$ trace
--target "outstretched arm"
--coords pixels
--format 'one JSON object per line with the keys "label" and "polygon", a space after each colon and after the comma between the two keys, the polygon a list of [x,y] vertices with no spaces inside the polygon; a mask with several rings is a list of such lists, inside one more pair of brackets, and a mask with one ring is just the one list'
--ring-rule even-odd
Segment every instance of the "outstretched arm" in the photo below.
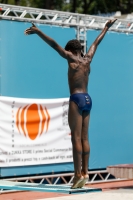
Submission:
{"label": "outstretched arm", "polygon": [[106,23],[104,28],[100,34],[93,43],[85,56],[89,57],[90,61],[91,62],[94,55],[98,46],[104,37],[109,28],[112,26],[117,19],[113,20],[110,20]]}
{"label": "outstretched arm", "polygon": [[34,34],[36,34],[41,38],[50,46],[58,52],[63,58],[67,59],[70,53],[63,48],[59,45],[58,44],[57,42],[45,34],[40,30],[32,23],[32,27],[31,27],[27,29],[26,29],[24,33],[27,35]]}

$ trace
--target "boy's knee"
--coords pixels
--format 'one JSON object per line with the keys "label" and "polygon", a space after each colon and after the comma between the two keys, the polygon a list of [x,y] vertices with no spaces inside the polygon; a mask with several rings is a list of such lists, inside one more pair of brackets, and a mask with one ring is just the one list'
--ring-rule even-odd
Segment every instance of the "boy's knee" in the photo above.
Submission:
{"label": "boy's knee", "polygon": [[81,144],[81,138],[79,137],[73,137],[72,135],[71,140],[73,144],[75,143],[79,143],[80,142]]}
{"label": "boy's knee", "polygon": [[85,144],[89,145],[89,141],[88,138],[81,138],[81,141],[83,145]]}

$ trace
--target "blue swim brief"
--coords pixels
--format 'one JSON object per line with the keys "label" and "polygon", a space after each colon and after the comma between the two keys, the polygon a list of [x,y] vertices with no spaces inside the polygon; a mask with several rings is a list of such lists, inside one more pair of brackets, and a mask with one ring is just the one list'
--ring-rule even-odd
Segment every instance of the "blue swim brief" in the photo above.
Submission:
{"label": "blue swim brief", "polygon": [[72,94],[70,97],[70,101],[71,101],[75,102],[80,110],[82,111],[87,110],[85,111],[90,111],[92,106],[92,102],[91,98],[88,93],[74,93],[76,94]]}

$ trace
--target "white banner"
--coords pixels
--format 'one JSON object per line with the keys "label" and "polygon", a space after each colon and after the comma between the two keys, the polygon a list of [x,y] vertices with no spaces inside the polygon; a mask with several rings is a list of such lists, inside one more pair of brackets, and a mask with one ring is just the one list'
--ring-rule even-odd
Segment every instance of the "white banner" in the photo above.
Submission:
{"label": "white banner", "polygon": [[71,135],[70,130],[68,124],[68,98],[54,99],[28,99],[8,97],[0,97],[0,167],[7,166],[18,166],[29,165],[48,164],[57,163],[72,162],[72,152]]}

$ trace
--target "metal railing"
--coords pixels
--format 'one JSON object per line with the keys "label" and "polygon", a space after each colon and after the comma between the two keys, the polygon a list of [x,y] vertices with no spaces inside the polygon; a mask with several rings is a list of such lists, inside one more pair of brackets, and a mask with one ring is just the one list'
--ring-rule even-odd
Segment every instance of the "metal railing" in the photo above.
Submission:
{"label": "metal railing", "polygon": [[[46,24],[51,24],[60,26],[64,26],[85,27],[86,29],[90,28],[97,29],[102,29],[109,18],[110,17],[104,17],[89,15],[74,13],[57,11],[53,10],[40,9],[36,8],[17,6],[15,6],[7,4],[0,4],[0,17],[3,19],[14,20],[21,21],[34,22]],[[110,29],[110,30],[124,32],[133,32],[133,21],[130,20],[118,19]]]}
{"label": "metal railing", "polygon": [[[80,40],[84,53],[86,53],[86,39],[87,41],[86,30],[89,29],[103,29],[103,28],[105,24],[110,18],[108,17],[104,17],[89,15],[74,13],[57,11],[53,10],[40,9],[36,8],[17,6],[15,6],[7,4],[0,4],[0,17],[1,19],[10,20],[22,21],[27,22],[31,22],[43,24],[47,24],[59,26],[71,27],[75,27],[77,31],[77,39]],[[130,20],[118,19],[113,25],[110,29],[110,31],[120,32],[129,33],[133,33],[133,21]]]}
{"label": "metal railing", "polygon": [[[72,185],[73,180],[74,176],[74,173],[64,173],[60,174],[55,174],[43,175],[27,176],[23,177],[19,177],[5,178],[0,180],[9,181],[14,181],[20,183],[22,182],[27,183],[37,183],[41,185],[42,184],[62,185],[60,184],[68,185]],[[98,170],[100,171],[93,170],[95,171],[90,171],[88,172],[89,178],[88,183],[87,181],[88,186],[89,184],[102,183],[113,182],[125,180],[127,179],[117,179],[113,176],[106,170]],[[0,192],[0,193],[15,192],[15,190],[5,190],[1,189]]]}

